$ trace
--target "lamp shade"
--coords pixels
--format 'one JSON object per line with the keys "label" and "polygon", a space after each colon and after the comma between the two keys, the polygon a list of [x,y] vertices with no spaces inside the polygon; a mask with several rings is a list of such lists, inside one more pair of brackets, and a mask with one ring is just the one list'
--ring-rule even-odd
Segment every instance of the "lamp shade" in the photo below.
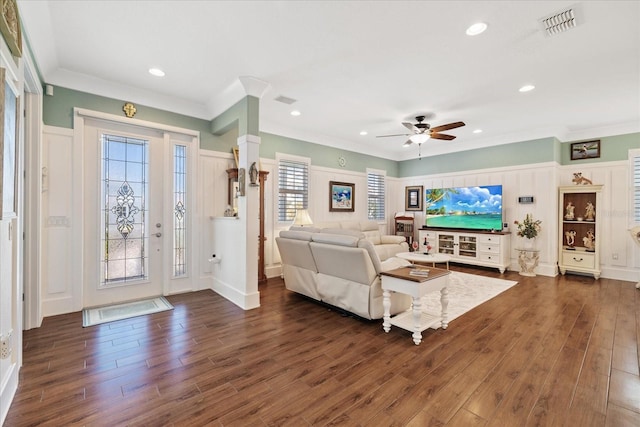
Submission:
{"label": "lamp shade", "polygon": [[293,225],[303,226],[306,225],[312,225],[313,223],[310,217],[307,209],[301,209],[296,211],[296,214],[294,218]]}
{"label": "lamp shade", "polygon": [[428,134],[423,134],[425,133],[421,134],[415,134],[410,136],[412,137],[408,138],[414,143],[418,143],[416,144],[420,145],[430,139],[430,135]]}

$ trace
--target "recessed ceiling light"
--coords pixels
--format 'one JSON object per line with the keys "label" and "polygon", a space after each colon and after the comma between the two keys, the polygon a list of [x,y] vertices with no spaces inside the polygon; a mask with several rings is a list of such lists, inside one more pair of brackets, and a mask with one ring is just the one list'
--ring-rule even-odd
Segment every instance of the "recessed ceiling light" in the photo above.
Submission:
{"label": "recessed ceiling light", "polygon": [[153,76],[161,77],[165,76],[165,72],[162,70],[158,68],[151,68],[148,70],[150,74],[155,75]]}
{"label": "recessed ceiling light", "polygon": [[477,134],[482,133],[482,129],[477,129],[473,130],[473,133]]}
{"label": "recessed ceiling light", "polygon": [[487,28],[487,24],[482,22],[480,22],[474,24],[467,28],[466,33],[467,35],[472,36],[478,35],[484,32]]}
{"label": "recessed ceiling light", "polygon": [[531,91],[536,88],[535,87],[534,85],[524,85],[518,90],[521,92],[527,92]]}
{"label": "recessed ceiling light", "polygon": [[368,132],[363,130],[363,131],[360,132],[360,135],[364,136],[368,134]]}
{"label": "recessed ceiling light", "polygon": [[301,112],[297,110],[294,110],[289,113],[293,116],[300,116],[301,114]]}

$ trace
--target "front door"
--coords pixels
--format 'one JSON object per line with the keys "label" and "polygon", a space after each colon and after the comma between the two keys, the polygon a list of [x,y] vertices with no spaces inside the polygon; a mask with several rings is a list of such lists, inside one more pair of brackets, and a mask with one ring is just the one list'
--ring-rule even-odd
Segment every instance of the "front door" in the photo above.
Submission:
{"label": "front door", "polygon": [[166,142],[162,132],[95,120],[85,122],[85,160],[84,242],[85,249],[83,306],[88,307],[132,300],[163,294],[168,270],[162,266],[167,243],[165,228],[165,218],[172,218],[165,214],[164,196],[171,181],[165,180],[165,165],[171,165],[164,159],[170,152],[166,147]]}

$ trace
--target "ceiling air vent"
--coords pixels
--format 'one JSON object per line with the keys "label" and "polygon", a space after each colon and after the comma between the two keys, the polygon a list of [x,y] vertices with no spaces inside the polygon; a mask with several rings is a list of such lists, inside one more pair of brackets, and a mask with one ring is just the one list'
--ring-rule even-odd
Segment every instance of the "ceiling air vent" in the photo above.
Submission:
{"label": "ceiling air vent", "polygon": [[540,21],[547,36],[555,35],[573,28],[579,23],[577,18],[578,12],[575,7],[573,7],[548,17],[542,18]]}
{"label": "ceiling air vent", "polygon": [[282,95],[275,98],[276,101],[284,103],[290,105],[298,101],[296,100]]}

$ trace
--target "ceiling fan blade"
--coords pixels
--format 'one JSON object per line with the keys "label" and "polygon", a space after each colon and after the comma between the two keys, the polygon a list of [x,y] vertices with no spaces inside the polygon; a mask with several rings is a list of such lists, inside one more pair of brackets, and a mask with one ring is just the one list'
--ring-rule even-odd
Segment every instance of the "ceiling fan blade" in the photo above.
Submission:
{"label": "ceiling fan blade", "polygon": [[451,140],[455,139],[456,137],[456,136],[444,134],[434,133],[431,134],[431,139]]}
{"label": "ceiling fan blade", "polygon": [[388,137],[403,136],[408,136],[411,134],[392,134],[390,135],[384,135],[376,136],[376,138],[384,137]]}
{"label": "ceiling fan blade", "polygon": [[402,125],[409,129],[410,130],[414,132],[418,132],[419,131],[418,128],[415,127],[413,123],[407,122],[402,122]]}
{"label": "ceiling fan blade", "polygon": [[453,129],[460,127],[465,126],[465,122],[453,122],[455,123],[450,123],[445,125],[437,126],[431,129],[432,132],[438,132]]}
{"label": "ceiling fan blade", "polygon": [[403,147],[407,147],[411,145],[414,142],[410,139],[406,141],[403,145]]}

